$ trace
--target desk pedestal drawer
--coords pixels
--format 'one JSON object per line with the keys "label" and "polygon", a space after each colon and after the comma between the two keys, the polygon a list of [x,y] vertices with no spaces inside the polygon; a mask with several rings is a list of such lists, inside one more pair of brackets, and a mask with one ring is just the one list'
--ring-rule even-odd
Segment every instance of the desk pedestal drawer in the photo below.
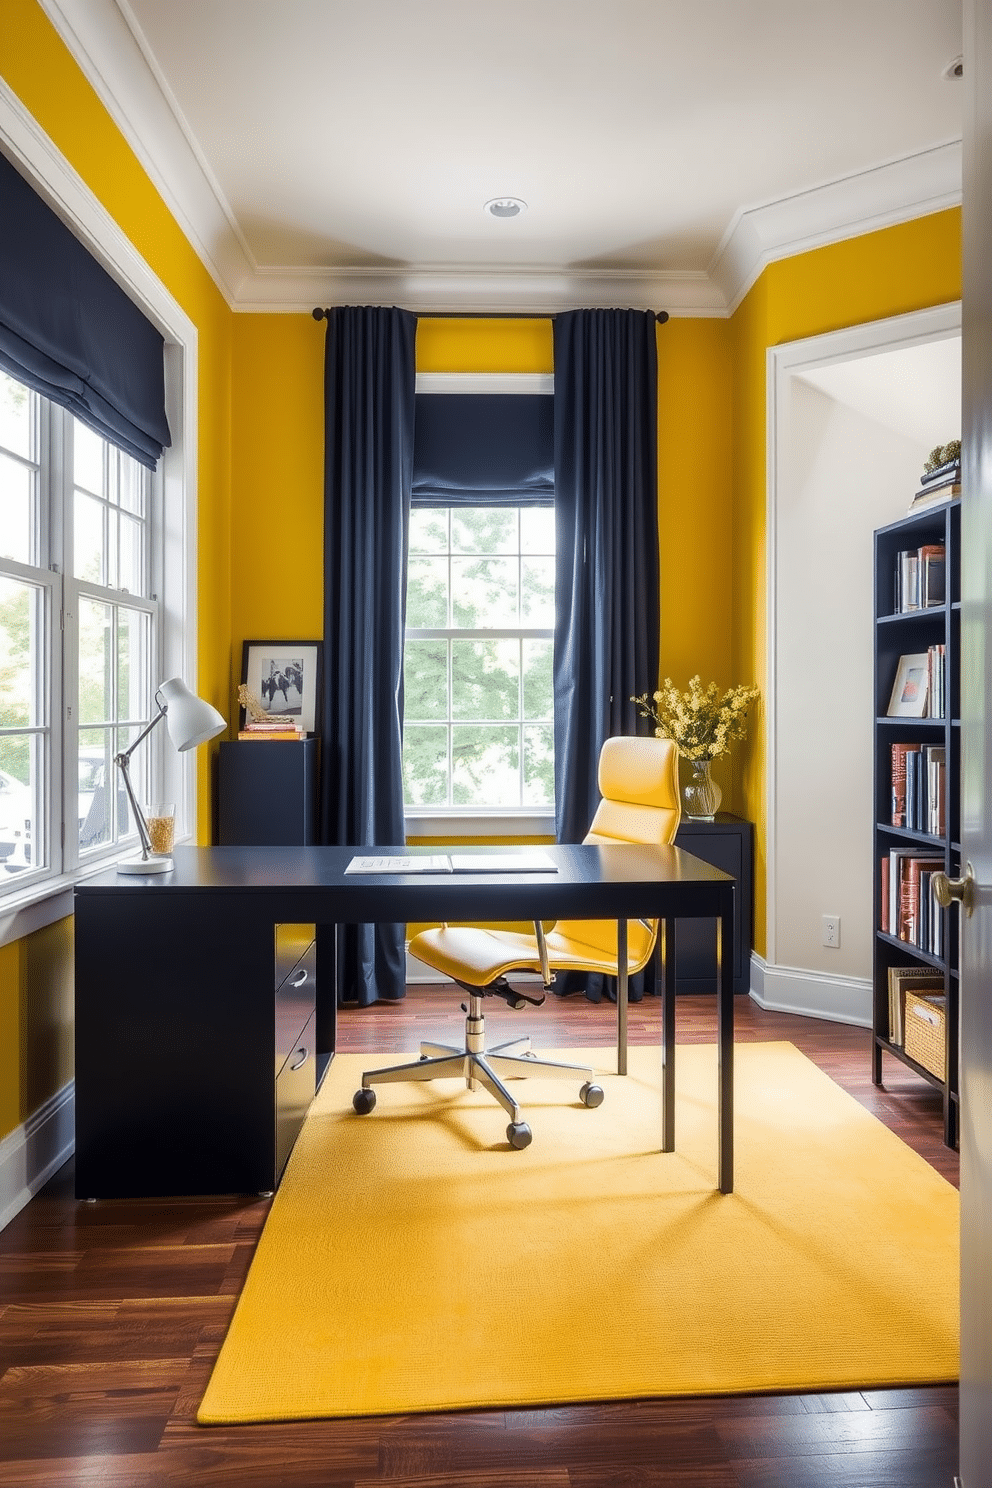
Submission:
{"label": "desk pedestal drawer", "polygon": [[276,1183],[280,1178],[287,1159],[315,1095],[316,1079],[315,1016],[311,1017],[292,1048],[276,1080],[275,1087],[276,1147]]}

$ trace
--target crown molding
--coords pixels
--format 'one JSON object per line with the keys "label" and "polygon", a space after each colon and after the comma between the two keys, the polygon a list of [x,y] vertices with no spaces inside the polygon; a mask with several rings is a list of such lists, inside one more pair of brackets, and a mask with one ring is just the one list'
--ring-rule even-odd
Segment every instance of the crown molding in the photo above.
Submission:
{"label": "crown molding", "polygon": [[732,314],[765,267],[777,260],[960,205],[962,198],[962,144],[960,138],[918,153],[769,202],[737,211],[707,271],[721,292],[728,315]]}
{"label": "crown molding", "polygon": [[143,50],[116,0],[37,0],[141,164],[224,298],[232,309],[242,285],[256,268],[231,210],[199,150],[163,78]]}
{"label": "crown molding", "polygon": [[566,309],[597,308],[610,303],[634,309],[665,310],[672,316],[721,316],[726,313],[722,294],[705,272],[677,274],[634,270],[599,270],[493,266],[415,266],[319,269],[262,268],[244,287],[235,310],[247,312],[297,312],[337,304],[399,304],[417,314],[493,314],[550,315]]}
{"label": "crown molding", "polygon": [[961,140],[957,140],[776,200],[737,210],[707,270],[677,274],[646,270],[484,266],[348,266],[308,269],[258,266],[228,204],[158,67],[142,46],[126,0],[38,0],[151,179],[231,309],[241,312],[299,313],[318,305],[367,303],[402,304],[416,313],[494,313],[549,314],[559,310],[615,303],[635,308],[666,310],[674,317],[725,317],[731,315],[765,267],[778,259],[958,205],[961,200]]}

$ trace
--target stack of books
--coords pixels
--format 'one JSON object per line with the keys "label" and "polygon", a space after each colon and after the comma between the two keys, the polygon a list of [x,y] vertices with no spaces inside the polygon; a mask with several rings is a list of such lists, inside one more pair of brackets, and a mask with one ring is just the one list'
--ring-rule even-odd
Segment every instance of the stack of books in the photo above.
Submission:
{"label": "stack of books", "polygon": [[960,460],[951,460],[926,473],[921,480],[921,484],[910,505],[909,511],[914,512],[922,507],[952,499],[961,494],[960,475]]}
{"label": "stack of books", "polygon": [[944,871],[944,858],[905,849],[893,849],[881,859],[881,931],[936,957],[942,957],[944,944],[944,917],[932,891],[932,880],[935,873]]}
{"label": "stack of books", "polygon": [[307,733],[297,726],[292,718],[273,717],[265,720],[247,719],[245,725],[238,733],[238,740],[301,740],[308,737]]}
{"label": "stack of books", "polygon": [[946,828],[946,746],[904,742],[896,742],[891,745],[892,826],[943,838]]}

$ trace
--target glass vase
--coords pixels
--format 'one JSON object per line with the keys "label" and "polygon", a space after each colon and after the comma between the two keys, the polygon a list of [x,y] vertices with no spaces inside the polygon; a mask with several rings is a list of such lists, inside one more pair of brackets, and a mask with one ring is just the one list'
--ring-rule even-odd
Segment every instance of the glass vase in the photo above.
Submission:
{"label": "glass vase", "polygon": [[695,819],[712,820],[719,808],[722,798],[722,791],[712,778],[710,759],[691,760],[692,778],[683,788],[683,803],[685,816]]}

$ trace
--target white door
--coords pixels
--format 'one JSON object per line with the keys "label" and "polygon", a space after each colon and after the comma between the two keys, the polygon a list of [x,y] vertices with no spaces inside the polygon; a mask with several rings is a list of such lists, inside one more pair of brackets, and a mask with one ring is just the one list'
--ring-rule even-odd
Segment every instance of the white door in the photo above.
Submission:
{"label": "white door", "polygon": [[958,910],[961,934],[961,1184],[962,1336],[960,1430],[960,1482],[963,1488],[992,1488],[992,737],[992,331],[992,0],[964,0],[964,104],[963,485],[962,530],[962,872],[970,862],[975,878],[974,911]]}

